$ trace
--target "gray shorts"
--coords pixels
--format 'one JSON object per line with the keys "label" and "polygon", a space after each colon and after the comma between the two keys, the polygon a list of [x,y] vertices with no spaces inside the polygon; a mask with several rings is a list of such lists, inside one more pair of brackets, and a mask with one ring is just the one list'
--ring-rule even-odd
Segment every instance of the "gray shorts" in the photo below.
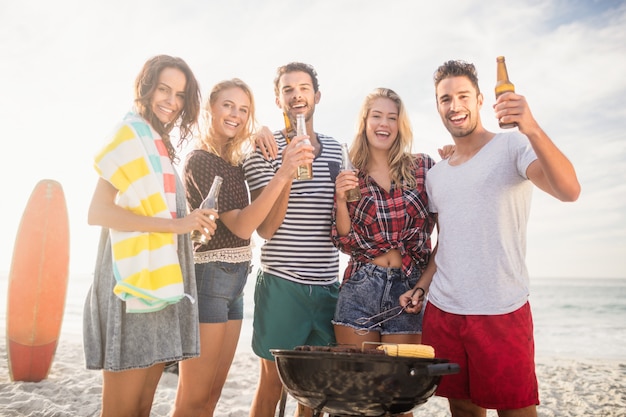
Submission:
{"label": "gray shorts", "polygon": [[399,306],[399,296],[414,287],[421,275],[421,270],[415,267],[410,277],[406,277],[399,268],[386,268],[371,264],[365,264],[354,273],[348,280],[343,282],[339,294],[333,324],[346,326],[356,329],[367,329],[378,332],[382,335],[399,334],[420,334],[422,330],[422,321],[423,313],[413,314],[403,313],[379,325],[376,323],[398,313],[399,307],[395,309],[388,314],[384,314],[371,321],[364,324],[359,323],[359,319],[368,318]]}
{"label": "gray shorts", "polygon": [[199,323],[223,323],[229,320],[243,320],[243,292],[250,270],[250,261],[237,263],[217,262],[200,263],[195,265],[196,278],[198,297]]}

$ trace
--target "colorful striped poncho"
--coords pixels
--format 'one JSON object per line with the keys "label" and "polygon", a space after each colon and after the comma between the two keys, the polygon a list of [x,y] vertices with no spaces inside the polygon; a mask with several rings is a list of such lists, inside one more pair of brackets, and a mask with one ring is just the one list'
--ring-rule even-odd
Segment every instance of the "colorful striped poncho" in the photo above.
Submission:
{"label": "colorful striped poncho", "polygon": [[[126,116],[114,134],[111,140],[95,157],[95,167],[100,176],[112,184],[119,191],[116,204],[139,215],[167,218],[176,218],[176,181],[173,167],[161,138],[142,117],[132,110]],[[117,296],[126,301],[126,311],[130,313],[150,312],[159,310],[179,301],[185,296],[184,291],[182,274],[177,253],[177,237],[174,233],[138,232],[126,232],[110,229],[114,273],[116,281],[114,292]]]}

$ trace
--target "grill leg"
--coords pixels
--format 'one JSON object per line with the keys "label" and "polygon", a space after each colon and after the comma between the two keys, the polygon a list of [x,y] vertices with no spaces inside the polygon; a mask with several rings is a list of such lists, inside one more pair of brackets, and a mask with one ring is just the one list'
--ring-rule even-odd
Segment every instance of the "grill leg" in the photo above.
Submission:
{"label": "grill leg", "polygon": [[283,385],[281,392],[281,396],[279,406],[279,417],[284,417],[286,404],[287,396],[287,392]]}
{"label": "grill leg", "polygon": [[[284,417],[286,407],[286,403],[288,394],[283,385],[281,392],[281,396],[279,404],[279,412],[278,417]],[[298,403],[296,411],[296,417],[304,417],[304,407],[302,404]],[[313,410],[313,414],[312,417],[319,417],[323,415],[321,408],[320,410]]]}

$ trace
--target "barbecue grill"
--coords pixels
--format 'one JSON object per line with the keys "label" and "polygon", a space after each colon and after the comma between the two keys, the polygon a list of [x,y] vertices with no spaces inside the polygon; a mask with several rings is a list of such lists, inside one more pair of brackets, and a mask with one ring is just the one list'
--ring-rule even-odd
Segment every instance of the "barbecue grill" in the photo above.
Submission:
{"label": "barbecue grill", "polygon": [[459,365],[452,363],[445,359],[432,359],[388,356],[382,351],[375,349],[360,350],[355,348],[300,346],[293,350],[271,349],[276,361],[276,365],[282,382],[288,393],[300,403],[313,409],[315,417],[324,412],[331,415],[376,417],[405,413],[424,403],[434,394],[442,376],[459,372]]}

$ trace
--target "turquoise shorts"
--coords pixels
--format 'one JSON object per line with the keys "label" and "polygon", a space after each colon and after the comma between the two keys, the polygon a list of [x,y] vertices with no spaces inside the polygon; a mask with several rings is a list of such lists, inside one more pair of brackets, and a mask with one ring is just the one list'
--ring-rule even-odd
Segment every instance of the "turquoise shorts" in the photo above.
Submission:
{"label": "turquoise shorts", "polygon": [[322,346],[332,345],[336,343],[333,326],[331,322],[334,315],[339,289],[339,283],[327,285],[309,285],[296,283],[258,270],[254,299],[255,304],[254,311],[252,346],[254,353],[259,357],[273,361],[274,358],[269,349],[293,349],[297,346],[305,345]]}

